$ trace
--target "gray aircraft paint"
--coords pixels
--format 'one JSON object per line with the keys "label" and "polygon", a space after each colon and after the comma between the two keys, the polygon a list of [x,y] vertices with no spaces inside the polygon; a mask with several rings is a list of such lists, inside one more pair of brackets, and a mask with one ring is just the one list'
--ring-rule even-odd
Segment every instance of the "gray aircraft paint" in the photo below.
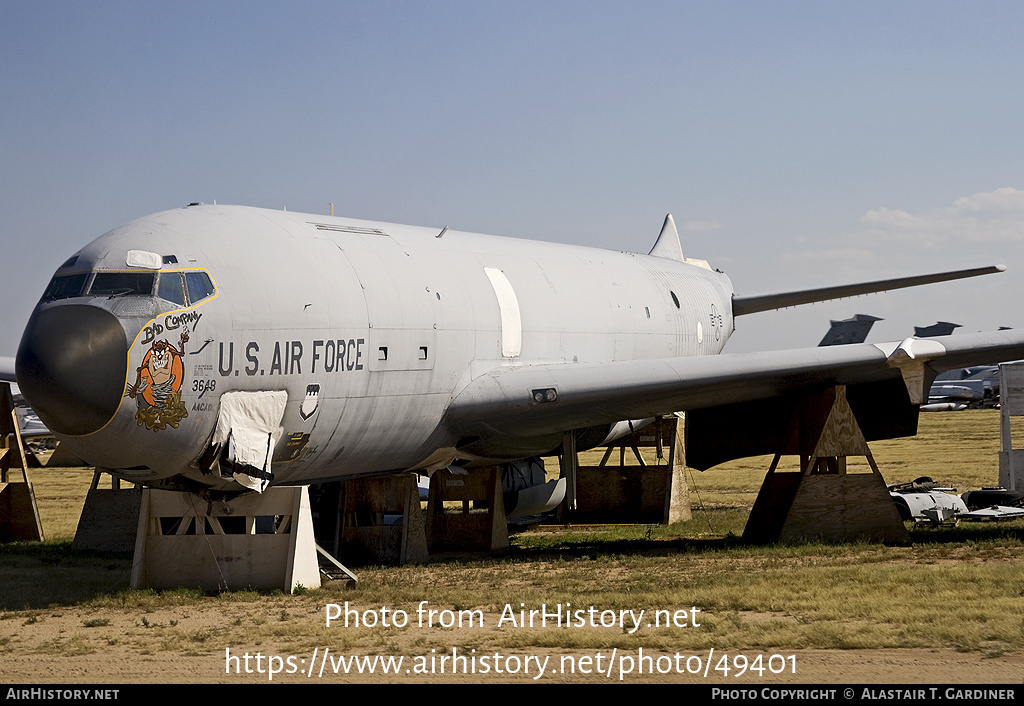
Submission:
{"label": "gray aircraft paint", "polygon": [[[197,461],[214,435],[221,395],[231,392],[286,391],[287,399],[273,465],[274,483],[309,483],[331,478],[443,466],[456,459],[509,460],[554,450],[565,432],[737,400],[756,399],[808,386],[899,377],[886,348],[864,345],[740,355],[719,355],[733,329],[733,293],[730,279],[701,261],[684,259],[670,218],[654,248],[655,256],[458,232],[391,224],[240,207],[197,205],[147,216],[112,230],[80,250],[73,264],[57,272],[137,271],[126,264],[129,250],[161,255],[160,271],[208,272],[216,294],[187,308],[148,296],[74,297],[39,303],[19,350],[18,375],[24,392],[41,417],[76,454],[129,480],[152,481],[180,476],[226,489],[238,486],[198,470]],[[938,366],[953,367],[1024,356],[1021,334],[999,332],[941,339]],[[157,356],[181,372],[161,387],[167,401],[180,394],[181,418],[139,415],[146,403],[128,395]],[[91,400],[88,415],[60,399],[65,387]],[[91,348],[89,325],[75,322],[92,317],[102,334],[103,348]],[[772,308],[770,296],[744,299],[746,312]],[[119,331],[102,311],[111,313],[123,329],[127,354],[118,351]],[[60,384],[46,382],[48,365],[60,372]],[[156,266],[135,254],[133,262]]]}
{"label": "gray aircraft paint", "polygon": [[[289,401],[281,422],[285,435],[310,434],[298,458],[275,465],[275,483],[296,483],[324,477],[415,467],[440,448],[458,443],[439,425],[450,402],[473,379],[494,368],[562,363],[582,364],[718,353],[727,339],[732,321],[711,322],[712,310],[728,312],[731,286],[726,276],[701,266],[656,257],[448,231],[437,239],[437,230],[237,207],[193,206],[140,219],[111,231],[81,250],[73,270],[125,270],[128,250],[148,251],[178,259],[160,270],[203,270],[213,279],[217,295],[192,307],[180,308],[158,299],[134,296],[62,299],[40,308],[87,304],[119,315],[130,341],[124,378],[129,385],[156,341],[184,349],[179,392],[187,414],[175,426],[149,430],[136,419],[137,405],[127,395],[104,428],[88,434],[61,437],[89,462],[119,470],[126,478],[153,479],[182,474],[209,482],[191,465],[214,431],[220,395],[233,391],[287,390]],[[309,385],[319,386],[315,413],[305,418],[301,409]],[[695,326],[701,314],[719,335],[698,343]]]}

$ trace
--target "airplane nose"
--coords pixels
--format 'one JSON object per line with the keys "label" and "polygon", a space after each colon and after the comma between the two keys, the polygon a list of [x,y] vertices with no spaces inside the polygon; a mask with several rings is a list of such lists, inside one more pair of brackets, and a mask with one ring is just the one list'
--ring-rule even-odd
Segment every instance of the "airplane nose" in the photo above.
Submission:
{"label": "airplane nose", "polygon": [[128,346],[124,329],[113,315],[98,307],[74,304],[61,304],[45,308],[37,308],[26,327],[16,358],[16,375],[22,393],[44,423],[53,431],[72,436],[88,434],[101,429],[115,414],[124,394]]}

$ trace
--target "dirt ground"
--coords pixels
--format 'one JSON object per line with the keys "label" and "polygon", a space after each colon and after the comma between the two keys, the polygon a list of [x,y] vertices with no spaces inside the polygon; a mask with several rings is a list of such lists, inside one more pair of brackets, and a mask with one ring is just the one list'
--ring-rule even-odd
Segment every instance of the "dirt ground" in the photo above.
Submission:
{"label": "dirt ground", "polygon": [[[267,673],[271,655],[280,659],[274,683],[621,683],[764,684],[1020,684],[1024,676],[1024,654],[1012,653],[959,652],[951,648],[925,649],[803,650],[781,651],[771,664],[783,673],[749,671],[741,676],[708,670],[709,674],[690,674],[681,660],[682,674],[675,673],[663,649],[652,653],[666,674],[618,673],[629,664],[623,651],[613,655],[612,649],[556,650],[502,648],[496,652],[508,656],[548,658],[544,674],[538,678],[538,661],[520,662],[516,675],[514,662],[476,674],[452,674],[449,661],[442,675],[438,649],[431,674],[416,674],[413,658],[432,652],[412,630],[377,653],[406,659],[398,674],[332,674],[329,666],[322,675],[312,653],[293,655],[293,668],[289,670],[286,651],[277,648],[272,638],[250,645],[235,644],[209,627],[225,622],[223,612],[190,606],[186,611],[140,612],[68,608],[31,617],[7,615],[0,623],[0,642],[6,650],[0,659],[0,681],[11,684],[162,684],[263,683],[271,680]],[[191,650],[167,649],[174,633],[194,635],[205,628],[211,636]],[[447,644],[474,645],[474,636],[454,630],[445,635]],[[563,657],[571,657],[578,666],[577,674],[560,673]],[[226,673],[228,651],[239,658],[232,673]],[[729,652],[729,658],[742,654],[752,661],[759,652],[744,650]],[[481,646],[476,658],[496,653]],[[245,652],[249,652],[251,673],[245,673]],[[351,654],[367,654],[366,650],[354,649]],[[338,652],[328,644],[332,657]],[[689,662],[692,672],[698,663]],[[716,650],[714,664],[721,658]]]}

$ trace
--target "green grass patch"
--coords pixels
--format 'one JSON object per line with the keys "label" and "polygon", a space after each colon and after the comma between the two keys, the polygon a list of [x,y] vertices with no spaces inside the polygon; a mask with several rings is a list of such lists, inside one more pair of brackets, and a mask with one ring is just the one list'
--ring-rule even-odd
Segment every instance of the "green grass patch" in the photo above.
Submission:
{"label": "green grass patch", "polygon": [[[703,473],[688,473],[694,519],[669,526],[535,528],[513,536],[511,549],[499,555],[439,554],[423,566],[358,568],[359,584],[347,591],[335,586],[283,595],[280,591],[240,591],[216,594],[195,590],[129,590],[132,555],[74,551],[70,542],[91,473],[38,471],[33,475],[49,542],[1,544],[0,652],[43,652],[72,656],[117,648],[139,655],[159,654],[208,655],[226,648],[295,654],[329,644],[332,650],[387,654],[416,654],[458,646],[468,649],[525,648],[776,649],[953,648],[996,656],[1024,648],[1024,591],[1020,579],[1024,553],[1024,521],[967,524],[952,528],[911,527],[912,546],[806,543],[771,546],[749,546],[740,539],[752,503],[771,459],[764,457],[733,462]],[[996,483],[998,412],[969,411],[922,416],[919,437],[873,443],[871,449],[888,483],[929,475],[962,491]],[[644,627],[634,633],[603,629],[497,628],[495,624],[506,605],[534,609],[561,603],[604,610],[670,611],[699,609],[699,627]],[[424,599],[436,610],[481,611],[486,617],[486,628],[326,628],[324,621],[325,604],[350,602],[357,610],[402,609],[413,615]],[[34,638],[58,624],[58,634]]]}

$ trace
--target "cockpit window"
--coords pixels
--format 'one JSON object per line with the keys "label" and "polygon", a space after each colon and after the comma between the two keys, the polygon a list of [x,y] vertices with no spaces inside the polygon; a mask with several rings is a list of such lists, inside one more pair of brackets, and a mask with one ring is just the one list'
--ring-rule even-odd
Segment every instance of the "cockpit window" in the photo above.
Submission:
{"label": "cockpit window", "polygon": [[67,275],[56,276],[51,280],[43,294],[42,300],[55,300],[75,297],[81,295],[83,288],[88,277],[88,273],[84,272]]}
{"label": "cockpit window", "polygon": [[209,276],[206,272],[198,271],[190,271],[185,273],[188,295],[190,302],[194,304],[215,294],[215,289]]}
{"label": "cockpit window", "polygon": [[206,272],[198,271],[187,271],[183,272],[169,271],[161,271],[159,281],[158,296],[168,301],[184,306],[194,305],[215,294],[215,289],[209,276]]}
{"label": "cockpit window", "polygon": [[152,295],[155,275],[152,271],[141,271],[119,272],[102,271],[97,272],[88,293],[96,296],[133,295]]}
{"label": "cockpit window", "polygon": [[[155,295],[177,306],[192,306],[216,294],[216,289],[209,275],[203,271],[134,271],[97,271],[93,277],[91,272],[83,272],[55,275],[48,284],[42,297],[42,301],[51,301],[86,295],[91,296],[120,296],[125,295],[148,296]],[[91,286],[88,281],[92,275]]]}
{"label": "cockpit window", "polygon": [[159,280],[158,295],[161,298],[176,304],[184,306],[186,302],[182,284],[181,272],[161,272]]}

